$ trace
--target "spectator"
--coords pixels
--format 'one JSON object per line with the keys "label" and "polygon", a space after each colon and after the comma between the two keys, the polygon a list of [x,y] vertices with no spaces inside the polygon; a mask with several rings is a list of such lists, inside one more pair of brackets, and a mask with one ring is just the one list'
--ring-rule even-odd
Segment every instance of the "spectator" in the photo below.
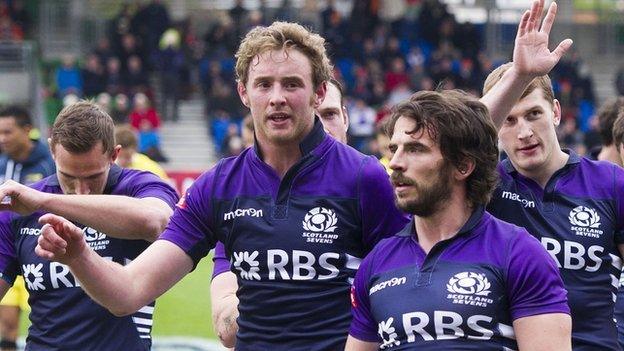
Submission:
{"label": "spectator", "polygon": [[124,85],[128,94],[132,96],[138,93],[143,93],[149,95],[150,93],[148,77],[148,73],[143,66],[140,56],[134,55],[128,58],[127,69],[129,71],[125,74]]}
{"label": "spectator", "polygon": [[97,55],[95,54],[91,54],[87,56],[86,63],[85,67],[81,70],[81,74],[83,83],[83,89],[85,97],[89,98],[94,97],[105,90],[106,82],[106,75]]}
{"label": "spectator", "polygon": [[117,126],[115,129],[115,141],[122,147],[117,159],[116,162],[119,166],[126,168],[135,169],[152,172],[164,180],[168,180],[166,173],[162,167],[156,162],[145,155],[137,152],[138,144],[137,136],[133,130],[126,126]]}
{"label": "spectator", "polygon": [[158,114],[154,108],[150,106],[149,100],[145,94],[139,93],[134,96],[133,101],[133,109],[129,117],[131,126],[136,130],[141,130],[144,125],[144,121],[148,123],[147,128],[156,131],[160,128],[161,122],[160,118]]}
{"label": "spectator", "polygon": [[103,92],[98,95],[95,102],[101,109],[110,115],[111,105],[111,95],[105,92]]}
{"label": "spectator", "polygon": [[178,105],[181,91],[180,82],[180,76],[185,64],[185,60],[184,55],[180,47],[181,43],[180,33],[174,29],[168,29],[163,35],[160,42],[160,50],[157,56],[157,68],[160,74],[161,82],[161,101],[160,110],[166,120],[178,121]]}
{"label": "spectator", "polygon": [[125,91],[123,84],[123,76],[121,72],[121,67],[119,59],[116,57],[110,57],[107,62],[106,81],[106,86],[105,90],[108,94],[112,95],[116,95]]}
{"label": "spectator", "polygon": [[80,71],[76,64],[76,61],[74,56],[70,54],[65,54],[62,59],[62,63],[56,72],[56,83],[58,90],[59,96],[62,97],[70,93],[73,93],[79,96],[82,96],[82,81]]}
{"label": "spectator", "polygon": [[129,101],[128,97],[124,94],[117,94],[115,98],[112,110],[110,114],[116,126],[117,125],[125,124],[129,123],[129,118],[130,110]]}
{"label": "spectator", "polygon": [[365,147],[369,139],[373,136],[375,128],[376,116],[375,110],[366,104],[363,100],[358,98],[349,110],[350,121],[349,130],[349,134],[351,137],[351,145],[360,151],[366,153]]}

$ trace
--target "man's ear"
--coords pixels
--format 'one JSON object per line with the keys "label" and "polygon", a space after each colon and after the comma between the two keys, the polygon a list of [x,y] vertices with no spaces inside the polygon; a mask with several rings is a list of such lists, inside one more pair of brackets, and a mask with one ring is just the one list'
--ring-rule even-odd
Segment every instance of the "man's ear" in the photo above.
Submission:
{"label": "man's ear", "polygon": [[237,85],[237,90],[240,98],[244,106],[245,106],[248,108],[250,108],[249,103],[247,92],[245,85],[241,82],[238,82]]}

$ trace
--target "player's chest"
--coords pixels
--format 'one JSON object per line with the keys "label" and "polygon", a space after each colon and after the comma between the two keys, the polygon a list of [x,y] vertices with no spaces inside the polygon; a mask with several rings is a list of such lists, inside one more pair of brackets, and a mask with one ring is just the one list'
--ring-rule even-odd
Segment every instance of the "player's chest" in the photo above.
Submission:
{"label": "player's chest", "polygon": [[429,271],[423,271],[416,267],[407,268],[375,275],[369,281],[367,293],[370,299],[371,309],[378,326],[379,334],[385,345],[390,346],[395,342],[418,344],[422,342],[463,338],[478,340],[488,340],[493,337],[500,323],[509,324],[508,303],[504,281],[501,271],[488,265],[470,264],[456,264],[440,262],[435,268]]}
{"label": "player's chest", "polygon": [[[19,267],[21,272],[24,277],[27,289],[31,292],[43,292],[51,290],[80,287],[79,282],[75,279],[66,265],[41,258],[35,254],[35,248],[41,233],[41,226],[34,220],[26,220],[14,225],[15,235],[15,244]],[[86,243],[97,253],[104,258],[125,265],[137,256],[148,244],[144,242],[123,240],[112,238],[101,232],[89,227],[82,227]]]}
{"label": "player's chest", "polygon": [[337,250],[352,246],[361,241],[361,232],[362,220],[356,199],[345,198],[303,197],[291,196],[288,200],[280,203],[269,197],[249,198],[237,198],[233,200],[217,202],[215,206],[218,236],[230,251],[245,250],[268,250],[272,249],[317,251],[324,252],[333,249]]}

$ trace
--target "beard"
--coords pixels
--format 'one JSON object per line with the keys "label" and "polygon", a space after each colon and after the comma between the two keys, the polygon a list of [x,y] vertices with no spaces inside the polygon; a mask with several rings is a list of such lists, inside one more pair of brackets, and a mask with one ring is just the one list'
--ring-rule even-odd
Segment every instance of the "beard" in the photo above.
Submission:
{"label": "beard", "polygon": [[452,168],[446,161],[441,168],[433,183],[429,185],[420,185],[410,178],[404,177],[401,172],[394,171],[392,178],[393,182],[401,182],[413,186],[417,194],[416,198],[402,200],[395,195],[395,202],[398,208],[407,213],[420,217],[430,217],[438,211],[442,204],[446,202],[451,197],[451,182]]}

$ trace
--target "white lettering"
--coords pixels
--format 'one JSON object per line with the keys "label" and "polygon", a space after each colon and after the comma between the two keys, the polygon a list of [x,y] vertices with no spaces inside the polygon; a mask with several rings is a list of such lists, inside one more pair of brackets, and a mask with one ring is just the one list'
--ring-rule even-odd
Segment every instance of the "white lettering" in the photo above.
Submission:
{"label": "white lettering", "polygon": [[246,209],[237,209],[233,211],[228,212],[224,214],[224,221],[225,221],[239,217],[247,216],[254,217],[262,217],[264,212],[260,209],[248,208]]}
{"label": "white lettering", "polygon": [[323,280],[335,278],[339,275],[339,271],[337,267],[329,263],[328,260],[331,259],[338,260],[341,256],[337,253],[327,252],[329,253],[324,253],[320,256],[319,261],[320,266],[326,270],[330,272],[330,274],[323,275],[319,273],[318,279]]}
{"label": "white lettering", "polygon": [[[269,280],[275,280],[276,270],[279,272],[281,279],[285,280],[289,280],[290,278],[285,268],[284,268],[289,262],[288,255],[285,251],[278,249],[267,250],[267,261],[269,273]],[[277,255],[280,259],[279,262],[274,261]]]}
{"label": "white lettering", "polygon": [[[424,327],[428,325],[429,321],[429,317],[426,313],[422,312],[413,312],[407,313],[402,315],[403,327],[406,334],[408,336],[407,341],[409,343],[415,342],[417,334],[421,336],[425,341],[431,341],[435,339],[429,333],[424,330]],[[415,318],[418,318],[418,323],[414,325],[411,321]]]}
{"label": "white lettering", "polygon": [[[293,280],[310,280],[314,278],[316,274],[316,272],[312,265],[316,262],[315,258],[313,254],[309,252],[305,251],[297,250],[293,250]],[[307,274],[303,275],[301,273],[302,270],[307,271]],[[305,257],[305,261],[300,260]]]}
{"label": "white lettering", "polygon": [[[434,311],[434,323],[437,336],[437,340],[445,340],[456,339],[464,336],[464,332],[460,327],[463,321],[461,315],[455,312],[447,311]],[[450,334],[446,334],[445,331],[446,330],[452,331]],[[445,323],[445,319],[450,321]]]}
{"label": "white lettering", "polygon": [[478,322],[483,321],[483,322],[492,323],[492,318],[487,316],[481,315],[474,315],[469,317],[467,321],[468,327],[474,331],[481,334],[480,336],[476,336],[470,335],[466,338],[476,340],[489,340],[494,335],[493,331],[479,325]]}

